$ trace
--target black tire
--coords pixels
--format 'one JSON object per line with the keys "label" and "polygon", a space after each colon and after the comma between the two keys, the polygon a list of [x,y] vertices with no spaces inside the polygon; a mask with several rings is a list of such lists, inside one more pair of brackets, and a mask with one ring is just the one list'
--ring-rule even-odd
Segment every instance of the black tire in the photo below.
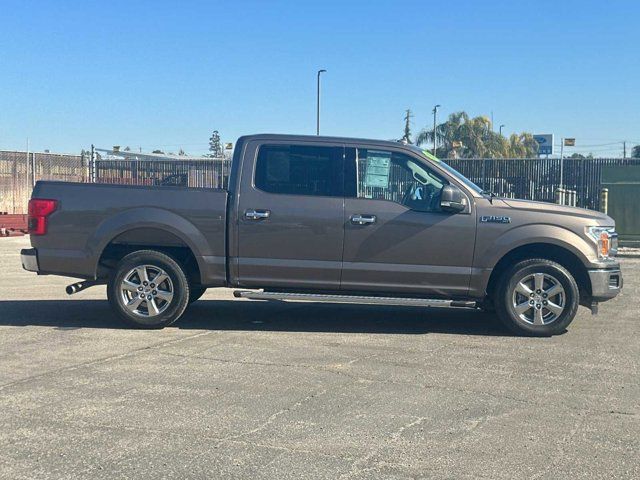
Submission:
{"label": "black tire", "polygon": [[[531,336],[551,336],[564,332],[575,317],[579,304],[579,291],[576,281],[568,270],[558,263],[547,259],[537,258],[520,261],[504,273],[497,288],[493,303],[499,318],[507,328],[518,335]],[[534,284],[542,279],[543,288],[536,289]]]}
{"label": "black tire", "polygon": [[196,286],[192,285],[190,288],[189,295],[189,299],[188,303],[190,304],[200,299],[207,289],[204,287]]}
{"label": "black tire", "polygon": [[[155,329],[163,328],[175,322],[184,312],[188,304],[190,293],[188,280],[182,267],[172,258],[160,252],[153,250],[140,250],[127,255],[118,263],[110,276],[107,288],[108,300],[115,313],[127,323],[138,328]],[[163,275],[158,286],[152,281],[159,276],[161,271]],[[143,272],[147,279],[141,278],[141,274],[135,272]],[[139,300],[138,295],[150,295]],[[125,302],[129,303],[130,307],[126,307]],[[138,293],[139,288],[144,289]],[[145,299],[150,298],[151,302]]]}

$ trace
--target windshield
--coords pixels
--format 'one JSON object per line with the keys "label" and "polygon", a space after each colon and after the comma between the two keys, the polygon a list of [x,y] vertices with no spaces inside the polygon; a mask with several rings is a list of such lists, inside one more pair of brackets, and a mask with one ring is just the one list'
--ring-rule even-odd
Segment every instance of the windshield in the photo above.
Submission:
{"label": "windshield", "polygon": [[430,162],[435,162],[443,168],[449,173],[469,188],[478,194],[482,194],[483,190],[478,186],[455,169],[443,161],[439,159],[432,154],[428,151],[415,146],[410,146],[413,151],[419,154]]}

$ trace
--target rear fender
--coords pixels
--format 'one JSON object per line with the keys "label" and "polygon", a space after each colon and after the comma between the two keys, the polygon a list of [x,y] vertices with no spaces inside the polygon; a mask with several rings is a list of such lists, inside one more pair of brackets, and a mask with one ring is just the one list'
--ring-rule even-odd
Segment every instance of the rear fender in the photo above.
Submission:
{"label": "rear fender", "polygon": [[[170,211],[154,207],[143,207],[126,210],[103,221],[87,240],[86,249],[93,259],[93,271],[96,276],[99,259],[107,245],[120,235],[132,229],[151,228],[162,230],[174,235],[190,248],[197,262],[201,273],[206,271],[207,267],[204,263],[203,256],[211,255],[210,248],[203,234],[190,222],[184,218]],[[149,239],[149,246],[153,246],[153,239]]]}

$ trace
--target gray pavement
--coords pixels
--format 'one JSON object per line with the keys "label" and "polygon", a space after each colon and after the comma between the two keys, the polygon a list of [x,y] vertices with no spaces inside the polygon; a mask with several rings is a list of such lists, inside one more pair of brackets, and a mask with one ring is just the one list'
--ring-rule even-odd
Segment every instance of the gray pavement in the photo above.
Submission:
{"label": "gray pavement", "polygon": [[592,317],[584,307],[566,334],[546,339],[513,338],[489,315],[474,311],[394,307],[351,306],[233,300],[229,290],[211,290],[174,326],[161,331],[128,330],[112,315],[106,303],[104,287],[97,287],[68,298],[62,288],[71,281],[56,277],[39,277],[20,270],[18,252],[29,241],[25,238],[0,239],[0,479],[69,478],[247,478],[256,479],[349,478],[640,478],[640,389],[638,366],[640,359],[640,259],[624,259],[625,290],[620,297],[601,306],[600,316]]}

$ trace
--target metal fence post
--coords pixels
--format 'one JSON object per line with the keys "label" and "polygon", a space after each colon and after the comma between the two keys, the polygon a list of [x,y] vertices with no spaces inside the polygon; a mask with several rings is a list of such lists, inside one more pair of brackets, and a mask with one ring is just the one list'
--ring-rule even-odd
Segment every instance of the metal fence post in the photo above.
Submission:
{"label": "metal fence post", "polygon": [[12,202],[13,204],[12,213],[17,213],[16,208],[16,196],[18,193],[18,177],[17,173],[18,167],[18,158],[17,156],[13,159],[12,166]]}
{"label": "metal fence post", "polygon": [[30,154],[31,156],[31,160],[29,164],[29,168],[31,175],[30,174],[32,188],[35,187],[36,181],[36,163],[35,152],[34,152]]}
{"label": "metal fence post", "polygon": [[482,179],[483,184],[482,186],[485,191],[487,190],[486,181],[486,159],[483,159],[482,162]]}
{"label": "metal fence post", "polygon": [[600,203],[600,211],[603,213],[608,214],[608,192],[609,194],[608,188],[602,188],[601,190]]}
{"label": "metal fence post", "polygon": [[95,184],[96,180],[96,171],[95,148],[93,144],[91,146],[91,154],[89,172],[90,178],[90,182]]}

